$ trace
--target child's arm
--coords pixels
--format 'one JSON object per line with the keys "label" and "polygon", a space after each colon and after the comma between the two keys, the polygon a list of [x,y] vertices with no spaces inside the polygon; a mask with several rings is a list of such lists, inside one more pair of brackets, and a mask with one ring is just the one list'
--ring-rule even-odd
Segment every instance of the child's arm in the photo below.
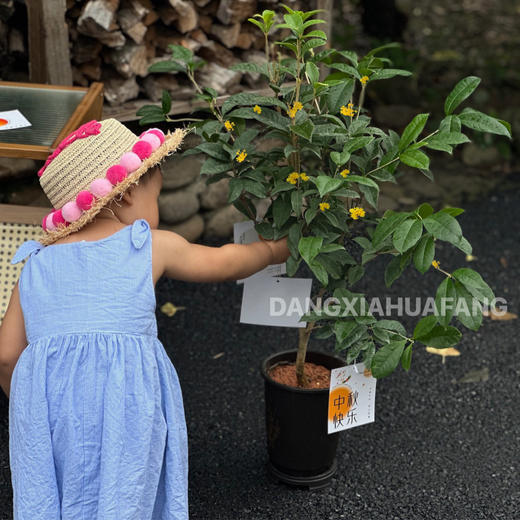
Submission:
{"label": "child's arm", "polygon": [[18,283],[16,283],[5,315],[0,330],[0,385],[9,398],[10,386],[12,374],[19,357],[26,346],[27,342],[24,321],[19,296]]}
{"label": "child's arm", "polygon": [[164,230],[153,230],[153,253],[160,265],[162,273],[168,277],[186,281],[205,282],[213,282],[242,279],[251,275],[271,264],[282,263],[287,259],[290,253],[287,246],[287,238],[274,241],[263,240],[246,245],[238,244],[226,244],[220,247],[211,247],[190,243],[178,234]]}

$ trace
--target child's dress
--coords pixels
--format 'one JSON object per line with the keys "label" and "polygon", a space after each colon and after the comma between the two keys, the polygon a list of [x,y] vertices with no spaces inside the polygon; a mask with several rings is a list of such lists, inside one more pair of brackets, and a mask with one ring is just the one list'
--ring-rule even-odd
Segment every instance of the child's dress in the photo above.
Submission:
{"label": "child's dress", "polygon": [[150,226],[142,218],[112,235],[97,241],[60,244],[43,247],[38,241],[28,241],[20,247],[12,261],[16,263],[30,255],[18,281],[28,343],[13,371],[9,408],[10,454],[15,520],[134,520],[157,519],[187,520],[188,516],[188,443],[182,395],[177,373],[158,338],[155,311],[156,302],[152,275]]}

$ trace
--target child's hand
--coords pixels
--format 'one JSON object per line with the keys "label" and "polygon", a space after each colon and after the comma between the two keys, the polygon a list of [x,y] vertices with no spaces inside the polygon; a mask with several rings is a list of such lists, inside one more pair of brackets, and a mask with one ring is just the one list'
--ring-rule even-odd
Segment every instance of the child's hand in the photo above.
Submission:
{"label": "child's hand", "polygon": [[277,240],[267,240],[260,236],[259,235],[260,240],[261,240],[271,248],[273,255],[274,259],[273,263],[276,264],[284,263],[288,258],[290,256],[290,252],[287,243],[287,236],[281,239]]}

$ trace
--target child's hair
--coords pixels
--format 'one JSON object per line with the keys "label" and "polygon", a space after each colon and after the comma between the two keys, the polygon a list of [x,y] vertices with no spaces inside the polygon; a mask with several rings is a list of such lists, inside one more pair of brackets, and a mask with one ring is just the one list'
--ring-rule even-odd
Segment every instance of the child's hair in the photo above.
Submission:
{"label": "child's hair", "polygon": [[139,182],[145,185],[149,182],[151,178],[154,174],[157,168],[162,175],[162,171],[159,165],[156,165],[148,170],[140,177]]}

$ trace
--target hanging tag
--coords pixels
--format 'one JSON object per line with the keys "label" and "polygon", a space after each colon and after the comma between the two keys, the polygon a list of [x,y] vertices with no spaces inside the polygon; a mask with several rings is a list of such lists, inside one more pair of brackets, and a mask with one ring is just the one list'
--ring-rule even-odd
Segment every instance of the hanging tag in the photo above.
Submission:
{"label": "hanging tag", "polygon": [[312,283],[312,279],[289,278],[279,277],[250,277],[245,280],[243,293],[240,322],[243,323],[273,326],[295,327],[302,328],[306,326],[306,322],[299,322],[300,318],[307,312],[310,305],[310,298]]}
{"label": "hanging tag", "polygon": [[362,363],[331,369],[331,378],[329,392],[328,423],[328,434],[373,422],[375,418],[375,406],[376,380]]}
{"label": "hanging tag", "polygon": [[[250,221],[239,222],[234,224],[234,243],[239,244],[248,244],[260,240],[258,234],[254,228],[254,221],[250,220]],[[245,280],[255,277],[259,277],[263,278],[267,277],[278,276],[286,274],[286,263],[274,264],[270,265],[258,272],[245,279],[241,279],[236,282],[238,284],[244,283]]]}

